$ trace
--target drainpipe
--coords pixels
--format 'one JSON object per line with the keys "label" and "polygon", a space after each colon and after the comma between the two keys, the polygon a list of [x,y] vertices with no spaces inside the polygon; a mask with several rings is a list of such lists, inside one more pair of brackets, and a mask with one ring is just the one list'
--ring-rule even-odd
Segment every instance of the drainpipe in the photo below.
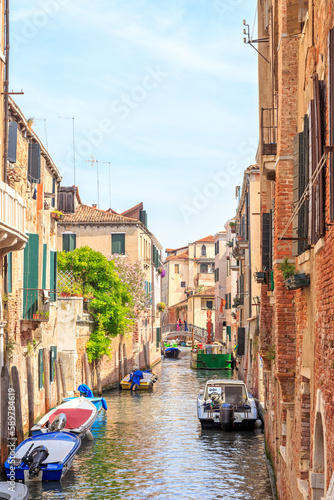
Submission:
{"label": "drainpipe", "polygon": [[[151,270],[152,290],[152,295],[151,320],[151,333],[152,345],[154,341],[154,333],[155,313],[155,269],[153,259],[153,240],[151,240]],[[149,356],[149,362],[150,360],[150,354]]]}
{"label": "drainpipe", "polygon": [[4,181],[7,184],[7,169],[8,147],[8,129],[9,113],[8,106],[9,72],[9,0],[6,0],[5,7],[5,62],[4,85],[4,132],[3,136],[4,142],[3,161]]}

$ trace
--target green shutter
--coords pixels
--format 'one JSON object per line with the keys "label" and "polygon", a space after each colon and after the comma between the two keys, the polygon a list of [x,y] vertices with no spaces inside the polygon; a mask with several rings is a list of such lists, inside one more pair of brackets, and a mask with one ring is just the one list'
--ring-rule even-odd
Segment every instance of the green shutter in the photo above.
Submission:
{"label": "green shutter", "polygon": [[47,244],[43,244],[43,262],[42,281],[42,289],[46,289],[46,279],[47,261]]}
{"label": "green shutter", "polygon": [[50,252],[50,299],[52,302],[56,301],[56,292],[55,294],[57,287],[57,252],[51,251]]}
{"label": "green shutter", "polygon": [[38,359],[38,371],[39,385],[39,389],[42,389],[44,384],[44,373],[43,354],[43,349],[41,349],[39,350]]}
{"label": "green shutter", "polygon": [[125,234],[119,233],[116,234],[112,234],[112,254],[125,254]]}
{"label": "green shutter", "polygon": [[24,249],[24,268],[23,291],[23,319],[32,319],[38,308],[38,289],[39,281],[38,277],[39,261],[39,234],[28,234],[29,238]]}
{"label": "green shutter", "polygon": [[226,329],[227,336],[229,337],[229,341],[231,341],[231,326],[227,326]]}
{"label": "green shutter", "polygon": [[12,253],[8,253],[10,254],[7,254],[7,292],[10,293],[12,292]]}
{"label": "green shutter", "polygon": [[156,348],[158,349],[160,347],[161,337],[161,329],[162,328],[158,327],[156,329]]}
{"label": "green shutter", "polygon": [[72,251],[76,249],[76,234],[72,234],[71,233],[67,234],[63,234],[63,251],[68,252]]}
{"label": "green shutter", "polygon": [[50,349],[50,382],[54,382],[53,381],[55,377],[55,361],[57,358],[57,347],[55,346],[51,346]]}

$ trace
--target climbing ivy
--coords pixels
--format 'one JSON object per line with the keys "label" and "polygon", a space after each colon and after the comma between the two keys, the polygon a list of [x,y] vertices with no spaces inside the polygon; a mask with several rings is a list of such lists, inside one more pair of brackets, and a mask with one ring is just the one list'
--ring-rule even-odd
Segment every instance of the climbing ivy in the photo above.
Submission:
{"label": "climbing ivy", "polygon": [[110,343],[112,338],[127,331],[132,324],[131,313],[133,306],[133,300],[127,284],[121,279],[115,269],[115,264],[113,260],[109,260],[99,252],[94,251],[89,247],[81,247],[70,252],[62,252],[58,254],[58,269],[64,271],[71,271],[75,281],[81,285],[84,294],[89,293],[93,297],[89,305],[89,310],[94,317],[97,325],[87,344],[87,354],[89,361],[99,358],[105,354],[110,356]]}

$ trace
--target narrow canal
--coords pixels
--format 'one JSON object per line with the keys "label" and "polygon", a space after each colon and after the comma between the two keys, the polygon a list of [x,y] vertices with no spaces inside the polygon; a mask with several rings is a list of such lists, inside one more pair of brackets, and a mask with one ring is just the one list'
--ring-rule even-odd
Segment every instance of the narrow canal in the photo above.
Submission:
{"label": "narrow canal", "polygon": [[94,442],[84,442],[70,470],[60,484],[45,483],[41,485],[30,485],[30,499],[52,499],[155,500],[219,500],[245,499],[266,500],[272,498],[264,451],[263,431],[226,433],[214,431],[202,431],[196,415],[196,399],[200,388],[204,386],[206,379],[214,372],[195,372],[190,369],[190,352],[184,347],[179,360],[166,359],[153,370],[160,377],[151,393],[135,393],[112,391],[106,394],[108,410],[94,426]]}

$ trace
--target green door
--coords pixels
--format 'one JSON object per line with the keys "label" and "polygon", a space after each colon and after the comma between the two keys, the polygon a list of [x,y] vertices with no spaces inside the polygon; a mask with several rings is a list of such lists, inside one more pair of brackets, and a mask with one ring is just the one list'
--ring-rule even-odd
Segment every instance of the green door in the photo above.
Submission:
{"label": "green door", "polygon": [[28,234],[29,239],[24,249],[24,268],[23,301],[23,319],[33,319],[33,315],[38,311],[38,285],[39,284],[38,275],[39,264],[38,260],[39,248],[39,234]]}

